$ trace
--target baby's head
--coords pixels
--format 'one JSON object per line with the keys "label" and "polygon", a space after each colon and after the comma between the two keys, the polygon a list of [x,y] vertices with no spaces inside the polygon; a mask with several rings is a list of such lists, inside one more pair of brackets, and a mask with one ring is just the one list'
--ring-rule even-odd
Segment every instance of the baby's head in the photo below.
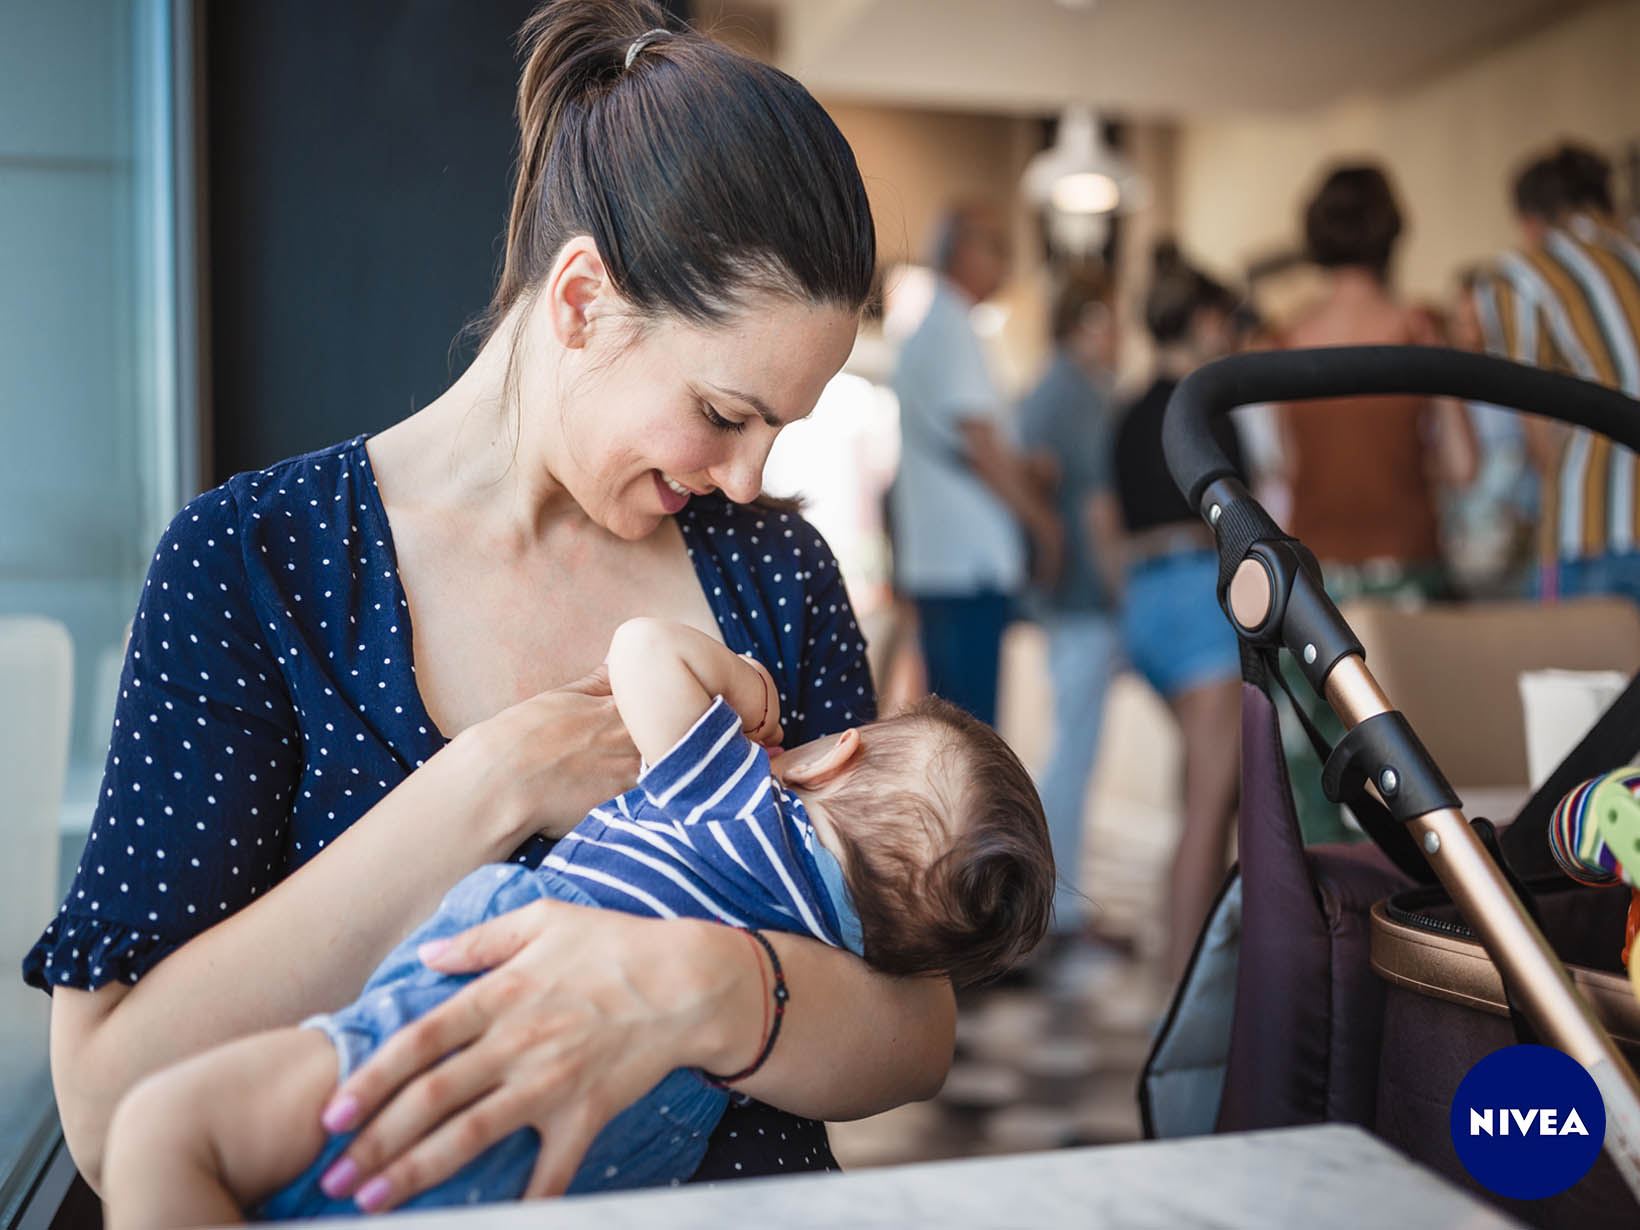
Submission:
{"label": "baby's head", "polygon": [[1004,740],[991,728],[950,703],[931,697],[887,719],[786,752],[775,763],[776,774],[805,798],[822,838],[839,858],[862,926],[865,959],[884,972],[904,975],[944,973],[960,986],[983,982],[1004,973],[1037,946],[1049,926],[1056,875],[1044,813],[1031,777]]}

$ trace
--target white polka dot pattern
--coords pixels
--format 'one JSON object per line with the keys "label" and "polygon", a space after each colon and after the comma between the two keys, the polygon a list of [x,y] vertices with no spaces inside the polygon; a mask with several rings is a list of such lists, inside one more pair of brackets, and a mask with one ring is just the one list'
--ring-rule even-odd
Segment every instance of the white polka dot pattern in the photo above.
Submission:
{"label": "white polka dot pattern", "polygon": [[[409,612],[362,436],[233,480],[193,500],[172,522],[154,554],[133,625],[99,801],[85,853],[68,897],[24,965],[32,985],[92,988],[113,980],[132,981],[189,938],[242,907],[316,854],[444,743],[415,689]],[[694,567],[728,645],[770,664],[780,689],[789,743],[801,742],[875,716],[875,704],[860,635],[834,559],[819,534],[796,513],[730,503],[719,496],[693,500],[678,518]],[[515,857],[538,862],[547,846],[537,838]]]}
{"label": "white polka dot pattern", "polygon": [[[187,504],[160,539],[141,593],[122,675],[104,777],[90,836],[68,896],[24,962],[25,980],[41,989],[135,981],[176,948],[257,898],[323,848],[445,743],[415,688],[409,608],[398,579],[391,534],[361,437],[233,479]],[[735,505],[715,495],[692,500],[678,518],[693,564],[727,645],[769,664],[780,689],[788,744],[805,741],[876,716],[863,642],[832,554],[819,534],[794,511]],[[538,863],[550,845],[536,837],[513,857]],[[825,1165],[823,1128],[810,1163]]]}

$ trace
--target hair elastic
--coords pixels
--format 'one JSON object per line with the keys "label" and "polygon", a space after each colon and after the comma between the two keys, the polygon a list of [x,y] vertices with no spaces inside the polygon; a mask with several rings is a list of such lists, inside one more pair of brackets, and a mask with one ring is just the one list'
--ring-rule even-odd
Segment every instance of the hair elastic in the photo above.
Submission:
{"label": "hair elastic", "polygon": [[624,69],[630,69],[637,55],[641,53],[643,49],[658,38],[666,38],[671,36],[671,31],[663,28],[656,28],[648,31],[635,38],[628,48],[625,56]]}

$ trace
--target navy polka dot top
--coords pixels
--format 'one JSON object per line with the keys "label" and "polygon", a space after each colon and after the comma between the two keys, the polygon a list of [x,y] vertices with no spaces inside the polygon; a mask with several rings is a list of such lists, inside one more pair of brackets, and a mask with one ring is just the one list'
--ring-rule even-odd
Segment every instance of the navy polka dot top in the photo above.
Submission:
{"label": "navy polka dot top", "polygon": [[[192,501],[173,521],[159,544],[140,598],[122,673],[110,748],[90,836],[66,901],[23,963],[29,984],[92,989],[112,981],[133,983],[172,951],[267,891],[327,845],[446,742],[421,703],[415,680],[409,611],[398,577],[390,532],[362,438],[232,479]],[[677,520],[726,645],[766,663],[780,686],[788,742],[799,743],[874,717],[875,701],[858,630],[834,559],[819,534],[796,514],[735,505],[719,496],[693,499]],[[535,836],[514,857],[538,863],[550,843]]]}

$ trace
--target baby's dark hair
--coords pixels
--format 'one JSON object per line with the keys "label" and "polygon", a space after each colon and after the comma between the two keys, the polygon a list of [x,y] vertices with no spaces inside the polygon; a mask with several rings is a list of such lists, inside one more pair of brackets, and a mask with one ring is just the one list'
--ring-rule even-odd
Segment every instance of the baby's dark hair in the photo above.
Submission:
{"label": "baby's dark hair", "polygon": [[[993,729],[947,701],[930,697],[865,729],[854,769],[825,795],[825,804],[837,818],[848,886],[861,921],[866,961],[884,972],[900,975],[946,974],[959,986],[984,982],[1004,974],[1038,946],[1050,923],[1056,872],[1043,809],[1032,779],[1011,748]],[[952,834],[946,848],[930,862],[920,855],[923,833]],[[929,781],[909,782],[906,776],[922,764]]]}

